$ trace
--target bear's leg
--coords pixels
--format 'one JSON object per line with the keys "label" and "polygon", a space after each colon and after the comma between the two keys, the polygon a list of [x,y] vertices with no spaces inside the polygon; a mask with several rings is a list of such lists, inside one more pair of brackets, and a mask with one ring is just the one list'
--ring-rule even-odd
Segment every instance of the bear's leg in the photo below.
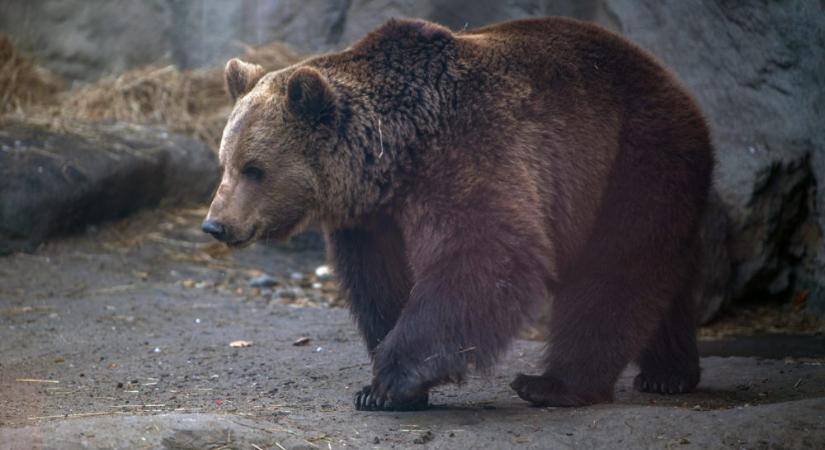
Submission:
{"label": "bear's leg", "polygon": [[400,233],[392,223],[386,221],[378,223],[372,230],[360,229],[340,229],[327,234],[327,240],[341,291],[347,301],[367,346],[369,352],[372,357],[375,349],[394,326],[408,297],[411,286],[408,266]]}
{"label": "bear's leg", "polygon": [[[636,162],[628,169],[621,164],[603,202],[604,206],[588,243],[573,265],[562,274],[560,286],[554,294],[549,344],[544,373],[539,376],[519,375],[511,385],[520,397],[536,405],[571,406],[612,401],[614,384],[627,364],[640,356],[646,345],[652,343],[644,359],[645,372],[661,384],[661,377],[671,377],[677,388],[682,381],[686,387],[697,380],[694,351],[693,330],[686,308],[689,298],[680,297],[679,292],[689,285],[693,271],[693,246],[703,203],[703,188],[694,184],[685,170],[647,167]],[[661,323],[661,334],[654,336]],[[633,177],[621,177],[626,173],[633,173]]]}
{"label": "bear's leg", "polygon": [[634,388],[640,391],[667,394],[691,392],[698,383],[700,378],[699,358],[696,337],[695,313],[691,291],[686,289],[680,293],[660,324],[652,339],[646,346],[637,360],[642,372],[634,379]]}
{"label": "bear's leg", "polygon": [[419,400],[431,387],[447,382],[460,382],[470,366],[482,369],[490,366],[509,343],[536,302],[546,301],[547,295],[544,279],[546,275],[545,252],[540,238],[507,236],[508,230],[497,229],[482,218],[470,218],[470,224],[460,224],[454,233],[443,235],[444,229],[428,228],[426,224],[413,227],[422,237],[414,236],[411,241],[418,244],[409,250],[411,263],[416,279],[408,301],[395,327],[376,349],[372,384],[363,389],[356,398],[356,408],[362,410],[400,410],[421,407]]}
{"label": "bear's leg", "polygon": [[645,280],[630,280],[616,273],[601,272],[583,274],[560,288],[555,297],[551,315],[550,343],[546,359],[546,368],[543,374],[538,376],[519,375],[511,385],[520,397],[537,406],[576,406],[612,401],[615,382],[628,363],[638,356],[644,343],[648,341],[661,317],[660,301],[655,298],[657,289],[650,287]]}

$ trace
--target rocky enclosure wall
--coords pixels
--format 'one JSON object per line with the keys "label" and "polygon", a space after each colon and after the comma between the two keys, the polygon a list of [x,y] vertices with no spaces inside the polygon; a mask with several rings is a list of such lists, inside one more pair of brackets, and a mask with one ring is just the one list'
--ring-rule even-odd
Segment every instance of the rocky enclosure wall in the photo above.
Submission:
{"label": "rocky enclosure wall", "polygon": [[507,19],[547,15],[566,15],[597,22],[626,36],[661,58],[696,95],[709,120],[718,154],[717,196],[704,231],[707,252],[704,264],[704,310],[712,312],[729,299],[783,298],[825,315],[825,251],[822,237],[825,222],[825,3],[812,0],[759,1],[679,0],[510,0],[249,0],[233,2],[206,0],[186,2],[170,0],[125,1],[101,0],[13,0],[4,2],[0,16],[0,31],[13,35],[19,46],[33,54],[39,62],[69,79],[88,80],[143,64],[164,61],[190,68],[218,63],[239,52],[243,45],[281,40],[306,53],[341,48],[388,18],[410,16],[432,19],[457,30]]}

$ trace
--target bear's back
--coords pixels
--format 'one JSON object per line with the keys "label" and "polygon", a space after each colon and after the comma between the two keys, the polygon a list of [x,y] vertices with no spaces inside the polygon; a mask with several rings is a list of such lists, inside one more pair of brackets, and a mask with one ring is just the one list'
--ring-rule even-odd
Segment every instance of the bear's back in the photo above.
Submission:
{"label": "bear's back", "polygon": [[547,17],[506,22],[455,34],[460,43],[472,58],[490,51],[494,56],[486,60],[506,65],[505,72],[523,71],[535,83],[554,83],[553,86],[561,87],[560,83],[567,82],[573,87],[583,87],[597,85],[623,98],[634,97],[640,91],[674,90],[688,96],[669,71],[650,54],[625,38],[593,24],[563,17]]}
{"label": "bear's back", "polygon": [[[690,95],[667,69],[648,53],[622,37],[592,24],[564,18],[543,18],[513,21],[456,34],[463,60],[492,86],[501,87],[494,95],[474,94],[476,106],[490,101],[489,108],[505,96],[511,99],[509,112],[517,129],[498,131],[507,137],[497,149],[524,161],[534,172],[545,203],[542,209],[549,228],[572,239],[557,244],[561,254],[577,254],[596,219],[610,178],[638,178],[649,170],[668,167],[675,178],[679,172],[695,179],[697,185],[704,185],[709,176],[712,157],[708,131],[701,113]],[[516,153],[512,147],[517,141],[525,142]],[[662,180],[661,189],[666,189],[668,181]],[[678,160],[679,168],[669,168]]]}

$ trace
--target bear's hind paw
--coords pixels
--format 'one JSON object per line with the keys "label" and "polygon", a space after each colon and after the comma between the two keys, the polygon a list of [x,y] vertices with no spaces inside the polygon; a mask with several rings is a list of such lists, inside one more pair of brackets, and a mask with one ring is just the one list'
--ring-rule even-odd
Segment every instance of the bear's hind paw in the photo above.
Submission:
{"label": "bear's hind paw", "polygon": [[562,381],[550,375],[535,376],[519,374],[510,385],[522,399],[527,401],[534,406],[557,406],[564,407],[588,405],[612,400],[610,395],[599,395],[593,391],[584,395],[574,392]]}

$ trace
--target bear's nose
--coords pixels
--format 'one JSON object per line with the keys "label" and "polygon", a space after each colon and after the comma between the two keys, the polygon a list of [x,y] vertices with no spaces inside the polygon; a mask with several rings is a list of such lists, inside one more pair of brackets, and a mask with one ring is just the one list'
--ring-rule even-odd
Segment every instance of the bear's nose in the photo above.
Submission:
{"label": "bear's nose", "polygon": [[211,235],[216,239],[223,242],[226,238],[226,227],[221,223],[215,220],[205,220],[202,224],[202,231]]}

